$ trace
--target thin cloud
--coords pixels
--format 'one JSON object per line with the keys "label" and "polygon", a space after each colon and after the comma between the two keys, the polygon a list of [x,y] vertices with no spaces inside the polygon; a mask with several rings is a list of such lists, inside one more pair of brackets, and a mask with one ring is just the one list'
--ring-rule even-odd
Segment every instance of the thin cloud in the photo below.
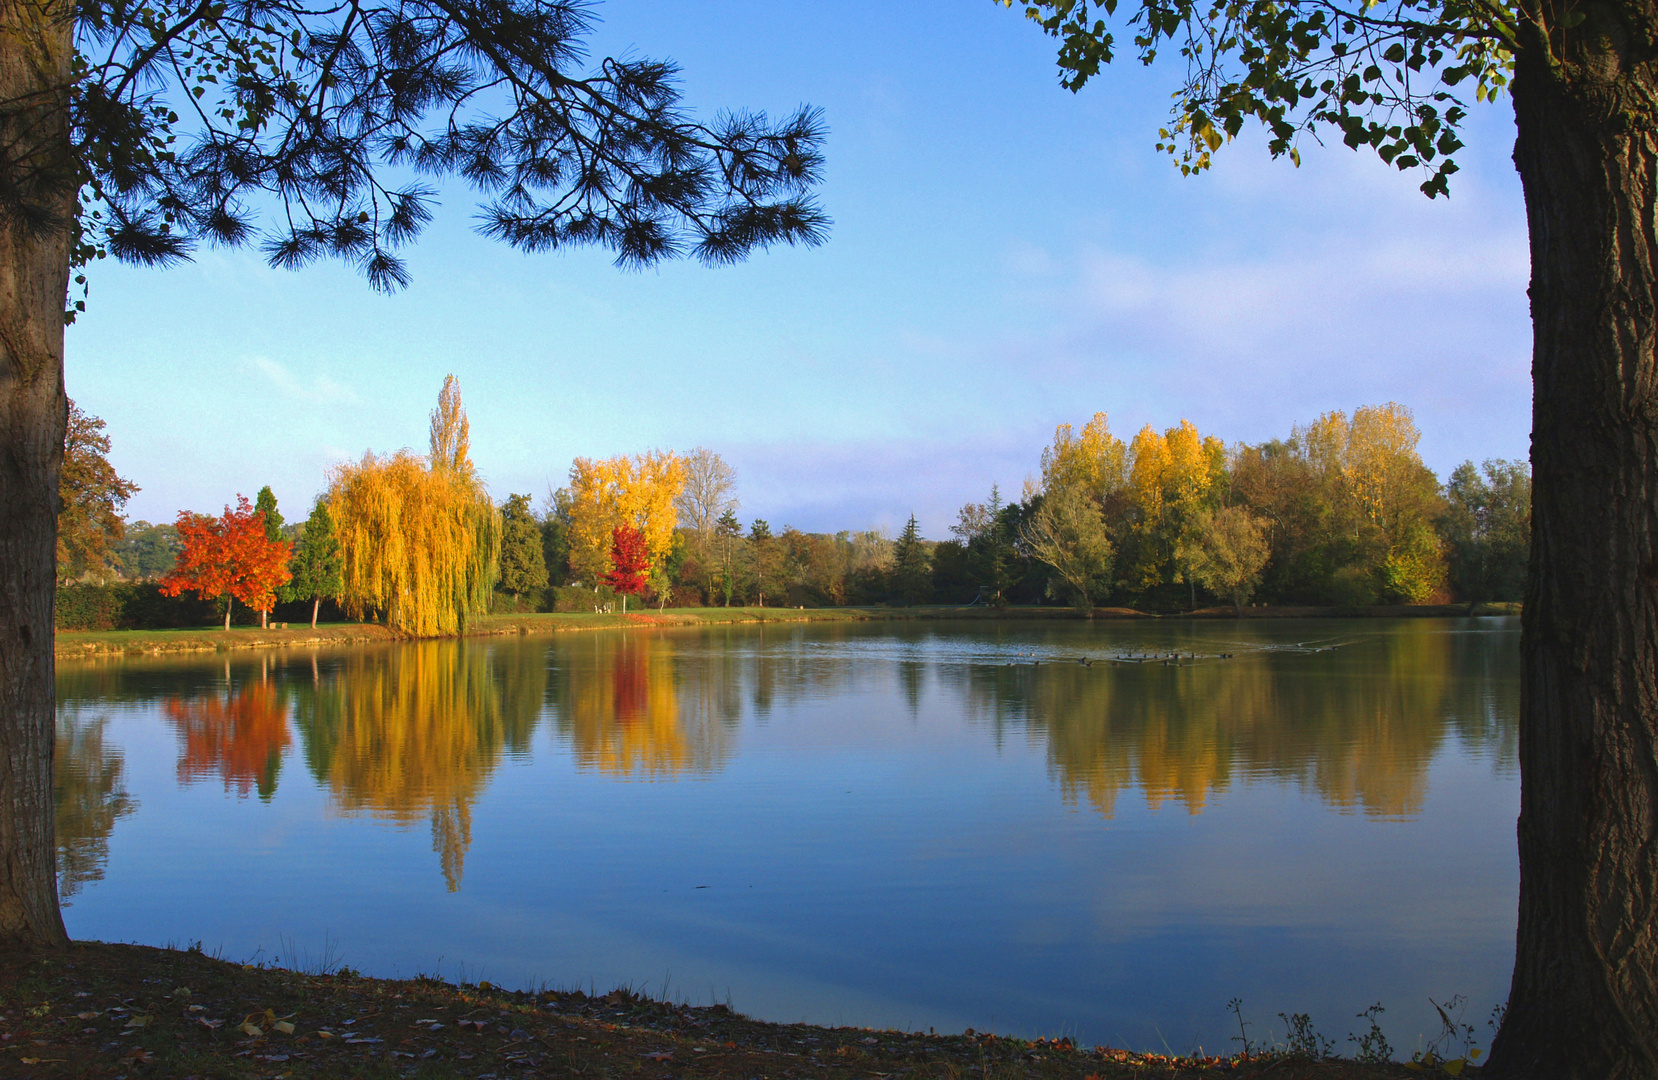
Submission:
{"label": "thin cloud", "polygon": [[302,380],[281,363],[266,357],[255,357],[246,361],[249,367],[263,375],[278,392],[289,399],[314,404],[358,404],[361,400],[352,388],[326,375],[318,375],[308,380]]}

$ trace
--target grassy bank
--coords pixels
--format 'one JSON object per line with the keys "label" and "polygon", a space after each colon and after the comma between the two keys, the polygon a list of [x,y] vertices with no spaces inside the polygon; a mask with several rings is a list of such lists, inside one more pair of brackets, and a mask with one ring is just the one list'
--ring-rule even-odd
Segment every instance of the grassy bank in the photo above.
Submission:
{"label": "grassy bank", "polygon": [[[486,616],[473,623],[466,636],[535,635],[608,628],[719,625],[743,623],[885,621],[904,620],[1074,620],[1082,617],[1074,609],[1057,607],[971,608],[935,606],[908,608],[715,608],[647,610],[625,614],[553,613]],[[226,651],[262,648],[317,647],[399,640],[397,633],[377,624],[342,623],[267,629],[234,627],[228,631],[216,627],[182,630],[61,631],[56,633],[56,655],[61,660],[112,655]],[[1354,608],[1310,607],[1258,607],[1236,612],[1229,606],[1159,616],[1126,608],[1097,608],[1093,617],[1104,619],[1192,618],[1216,619],[1249,618],[1375,617],[1380,618],[1518,614],[1518,604],[1459,604]]]}
{"label": "grassy bank", "polygon": [[1413,1075],[1400,1066],[1300,1060],[1280,1054],[1227,1058],[1177,1058],[1074,1046],[1069,1039],[1028,1041],[982,1033],[940,1035],[752,1021],[721,1006],[693,1008],[618,991],[591,997],[579,992],[510,993],[484,983],[458,986],[427,979],[379,980],[344,972],[322,975],[224,962],[200,953],[87,942],[56,953],[0,958],[0,1075],[75,1080],[153,1077],[237,1080],[264,1078],[467,1080],[546,1077],[610,1080],[858,1080],[899,1077],[909,1080],[1112,1080],[1119,1077],[1273,1077],[1288,1080],[1352,1080]]}

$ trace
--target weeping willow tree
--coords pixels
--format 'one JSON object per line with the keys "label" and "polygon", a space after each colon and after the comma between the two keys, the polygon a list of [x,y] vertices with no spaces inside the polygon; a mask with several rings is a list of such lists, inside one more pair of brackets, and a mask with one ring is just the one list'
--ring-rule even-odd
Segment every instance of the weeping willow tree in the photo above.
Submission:
{"label": "weeping willow tree", "polygon": [[332,473],[328,503],[335,520],[341,552],[342,604],[353,617],[382,616],[391,627],[418,638],[462,633],[469,621],[487,612],[498,570],[502,528],[501,518],[468,457],[468,428],[455,378],[447,377],[431,420],[431,455],[425,460],[405,450],[383,458],[367,453],[359,463],[338,466]]}

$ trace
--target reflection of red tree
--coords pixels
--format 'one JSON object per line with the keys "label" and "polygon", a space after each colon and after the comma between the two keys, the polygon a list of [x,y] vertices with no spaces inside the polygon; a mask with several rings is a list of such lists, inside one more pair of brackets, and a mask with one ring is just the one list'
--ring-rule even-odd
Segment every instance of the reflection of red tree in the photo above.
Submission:
{"label": "reflection of red tree", "polygon": [[261,798],[268,799],[274,794],[282,757],[289,744],[288,707],[272,686],[259,682],[233,692],[227,698],[203,697],[187,700],[172,698],[165,703],[165,711],[185,743],[176,771],[181,782],[197,781],[216,774],[223,778],[227,791],[233,788],[243,797],[256,788]]}
{"label": "reflection of red tree", "polygon": [[620,723],[627,724],[635,721],[644,715],[649,699],[648,674],[646,664],[642,662],[636,650],[623,643],[612,669],[615,719]]}

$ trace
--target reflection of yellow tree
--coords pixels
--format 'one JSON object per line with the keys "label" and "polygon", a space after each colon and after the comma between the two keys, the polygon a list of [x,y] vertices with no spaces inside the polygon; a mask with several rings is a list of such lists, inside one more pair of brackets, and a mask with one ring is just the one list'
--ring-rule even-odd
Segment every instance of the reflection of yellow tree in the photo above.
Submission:
{"label": "reflection of yellow tree", "polygon": [[1475,667],[1460,650],[1511,648],[1511,643],[1443,632],[1434,623],[1402,623],[1395,632],[1332,654],[1267,654],[1230,661],[1181,666],[977,668],[968,673],[969,698],[976,714],[1027,723],[1033,737],[1044,738],[1053,770],[1067,799],[1083,798],[1109,816],[1122,789],[1138,785],[1152,808],[1171,800],[1200,813],[1212,792],[1227,790],[1236,775],[1263,776],[1307,785],[1333,805],[1379,816],[1406,817],[1419,814],[1426,796],[1426,769],[1452,729],[1477,746],[1511,739],[1513,703],[1495,713],[1507,718],[1494,728],[1481,721],[1493,715],[1491,695],[1502,680],[1456,677]]}
{"label": "reflection of yellow tree", "polygon": [[133,812],[138,805],[123,787],[124,760],[119,750],[105,745],[104,731],[108,721],[107,713],[88,718],[74,709],[62,709],[58,716],[54,763],[55,828],[59,897],[66,902],[87,882],[101,880],[108,855],[108,841],[117,820]]}
{"label": "reflection of yellow tree", "polygon": [[658,778],[712,770],[727,757],[730,725],[736,721],[740,677],[718,665],[691,660],[699,669],[686,678],[689,687],[682,702],[673,641],[663,636],[631,634],[595,635],[562,655],[567,667],[555,692],[559,727],[568,738],[578,765],[616,776]]}
{"label": "reflection of yellow tree", "polygon": [[527,748],[545,688],[544,664],[513,654],[498,664],[490,647],[464,642],[424,642],[391,650],[359,653],[317,675],[313,689],[299,692],[298,721],[310,770],[330,791],[335,807],[346,813],[366,813],[407,826],[428,819],[449,889],[458,889],[471,839],[471,808],[505,751]]}

